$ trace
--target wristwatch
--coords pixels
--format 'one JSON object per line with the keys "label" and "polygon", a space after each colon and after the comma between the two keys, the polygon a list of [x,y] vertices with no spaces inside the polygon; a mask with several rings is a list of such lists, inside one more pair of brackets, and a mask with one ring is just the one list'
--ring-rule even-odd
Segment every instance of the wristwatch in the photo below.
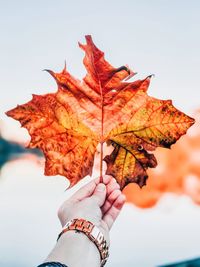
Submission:
{"label": "wristwatch", "polygon": [[108,246],[103,234],[99,229],[97,226],[96,226],[91,222],[84,219],[74,219],[69,221],[68,221],[63,228],[61,232],[58,236],[57,241],[58,241],[62,234],[66,232],[71,230],[75,230],[77,232],[81,232],[85,234],[97,247],[100,253],[101,259],[101,267],[104,266],[107,261],[108,257],[109,257]]}

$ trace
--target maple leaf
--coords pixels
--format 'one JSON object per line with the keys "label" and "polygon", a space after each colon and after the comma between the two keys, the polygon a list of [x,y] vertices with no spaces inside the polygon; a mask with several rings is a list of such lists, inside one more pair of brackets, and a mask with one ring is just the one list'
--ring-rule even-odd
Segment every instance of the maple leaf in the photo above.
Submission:
{"label": "maple leaf", "polygon": [[90,35],[86,37],[86,45],[78,44],[85,51],[84,63],[87,73],[82,82],[75,78],[67,71],[66,66],[60,74],[47,70],[57,82],[58,88],[56,93],[39,96],[34,95],[32,100],[7,112],[8,116],[20,121],[21,125],[27,129],[31,137],[29,147],[42,149],[46,158],[45,175],[54,175],[58,174],[66,176],[72,186],[85,176],[91,175],[97,144],[101,143],[100,162],[100,176],[102,176],[103,146],[104,141],[113,146],[113,152],[104,158],[107,164],[107,169],[106,173],[114,176],[123,189],[129,182],[135,182],[141,187],[146,183],[147,175],[146,171],[148,167],[154,167],[158,164],[153,154],[149,153],[159,146],[168,148],[180,138],[195,121],[183,113],[174,108],[170,100],[161,100],[148,96],[146,92],[149,86],[151,75],[144,79],[132,82],[125,81],[135,74],[126,66],[115,68],[104,59],[104,53],[95,46]]}

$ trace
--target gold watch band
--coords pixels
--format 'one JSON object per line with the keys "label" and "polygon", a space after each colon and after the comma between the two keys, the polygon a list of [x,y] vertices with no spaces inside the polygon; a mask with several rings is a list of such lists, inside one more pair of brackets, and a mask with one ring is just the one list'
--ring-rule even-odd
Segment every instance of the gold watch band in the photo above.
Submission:
{"label": "gold watch band", "polygon": [[80,232],[82,232],[87,235],[90,240],[96,245],[100,253],[101,259],[101,266],[104,266],[109,256],[108,248],[107,243],[104,237],[104,236],[97,226],[96,226],[91,222],[84,219],[74,219],[69,221],[68,221],[63,228],[63,229],[59,235],[58,234],[57,242],[59,238],[60,238],[62,234],[68,231],[73,230]]}

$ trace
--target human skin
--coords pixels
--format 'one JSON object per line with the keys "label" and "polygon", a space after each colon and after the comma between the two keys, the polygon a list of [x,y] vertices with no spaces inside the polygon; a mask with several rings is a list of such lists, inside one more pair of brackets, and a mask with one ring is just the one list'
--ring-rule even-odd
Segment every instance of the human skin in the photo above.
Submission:
{"label": "human skin", "polygon": [[[97,178],[80,189],[70,198],[64,202],[58,210],[58,214],[62,227],[71,219],[80,218],[90,221],[98,227],[106,239],[108,246],[110,243],[109,232],[113,224],[120,212],[125,202],[125,197],[120,190],[117,181],[111,176],[105,175],[103,178],[103,183],[100,183],[100,178]],[[85,266],[90,267],[100,267],[100,254],[95,244],[83,233],[77,233],[74,231],[68,231],[62,235],[53,249],[45,261],[46,262],[51,262],[51,261],[63,263],[70,267],[81,267]]]}

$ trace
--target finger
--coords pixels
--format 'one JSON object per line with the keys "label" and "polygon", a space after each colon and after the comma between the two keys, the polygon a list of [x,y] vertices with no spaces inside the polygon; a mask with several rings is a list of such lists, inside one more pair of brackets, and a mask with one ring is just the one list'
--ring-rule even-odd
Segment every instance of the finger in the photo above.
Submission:
{"label": "finger", "polygon": [[114,190],[119,189],[120,189],[120,187],[115,178],[112,178],[109,183],[108,183],[106,187],[107,187],[107,196],[109,196]]}
{"label": "finger", "polygon": [[75,201],[80,201],[84,199],[85,198],[90,197],[93,193],[96,187],[99,183],[100,178],[99,177],[91,181],[82,187],[76,192],[73,195],[70,199],[70,200]]}
{"label": "finger", "polygon": [[102,214],[105,214],[107,211],[111,206],[113,204],[115,200],[121,192],[119,192],[119,189],[118,192],[119,194],[115,193],[117,192],[113,193],[113,192],[118,189],[120,188],[119,184],[117,183],[115,178],[112,178],[109,183],[106,187],[107,187],[107,195],[106,200],[103,206],[102,207]]}
{"label": "finger", "polygon": [[113,176],[109,175],[103,175],[103,183],[106,185],[108,185],[111,181],[112,180],[114,179]]}
{"label": "finger", "polygon": [[103,206],[102,207],[102,214],[104,215],[111,207],[114,203],[117,198],[121,195],[121,191],[117,188],[115,190],[111,192],[109,196],[107,198]]}
{"label": "finger", "polygon": [[[97,177],[97,178],[88,183],[81,188],[76,192],[74,194],[70,199],[70,200],[75,201],[80,201],[84,199],[85,198],[90,197],[93,193],[96,187],[99,183],[100,181],[100,177]],[[106,184],[108,184],[113,177],[109,175],[104,175],[103,178],[103,182]]]}
{"label": "finger", "polygon": [[91,197],[93,200],[94,201],[96,202],[99,207],[100,207],[104,204],[106,197],[106,188],[105,184],[101,183],[99,183],[96,187],[92,196]]}
{"label": "finger", "polygon": [[120,194],[111,207],[104,216],[103,219],[103,220],[107,225],[110,230],[112,226],[120,212],[125,202],[125,198],[126,199],[124,195],[122,194]]}

